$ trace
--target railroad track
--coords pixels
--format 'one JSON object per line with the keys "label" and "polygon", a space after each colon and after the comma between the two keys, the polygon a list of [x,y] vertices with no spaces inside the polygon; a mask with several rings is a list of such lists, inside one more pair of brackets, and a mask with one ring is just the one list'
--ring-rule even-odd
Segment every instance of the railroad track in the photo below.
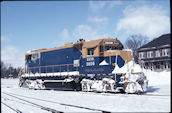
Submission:
{"label": "railroad track", "polygon": [[[23,101],[35,106],[42,109],[43,110],[44,110],[54,113],[64,113],[63,111],[59,111],[51,108],[40,105],[24,99],[20,97],[29,98],[27,99],[31,99],[47,102],[57,104],[64,106],[72,107],[77,108],[84,109],[88,110],[95,111],[103,113],[110,113],[110,111],[107,111],[99,109],[92,108],[81,106],[69,104],[57,102],[55,101],[53,101],[42,99],[37,98],[33,97],[26,96],[12,93],[2,92],[4,94],[10,96],[14,98],[16,98]],[[150,94],[142,93],[140,94],[120,94],[120,95],[116,94],[118,96],[122,96],[122,95],[129,96],[162,96],[164,97],[169,96],[171,95],[166,95],[154,94]],[[23,112],[17,109],[13,108],[5,103],[4,102],[0,102],[17,113],[21,113]],[[103,94],[101,95],[108,96],[112,96],[111,94],[109,95]]]}
{"label": "railroad track", "polygon": [[167,95],[157,94],[139,94],[137,95],[148,96],[169,96],[171,95]]}
{"label": "railroad track", "polygon": [[[26,102],[36,106],[44,110],[51,111],[49,112],[56,113],[65,113],[62,111],[58,111],[54,109],[51,109],[51,108],[40,105],[37,104],[29,101],[19,97],[22,97],[32,99],[46,102],[58,104],[64,106],[74,107],[77,108],[89,110],[97,112],[106,113],[110,113],[112,112],[108,111],[97,109],[87,107],[75,105],[63,103],[52,101],[47,100],[43,99],[36,98],[32,97],[25,96],[17,94],[11,93],[2,92],[2,93],[12,97],[15,98],[17,98],[18,99]],[[16,112],[19,113],[21,112]]]}
{"label": "railroad track", "polygon": [[157,94],[143,93],[137,93],[139,94],[135,93],[135,94],[130,93],[132,94],[128,93],[130,94],[125,93],[121,94],[123,93],[99,93],[89,92],[85,92],[82,94],[87,94],[96,95],[109,96],[162,96],[166,97],[167,96],[171,96],[169,95]]}
{"label": "railroad track", "polygon": [[22,111],[18,110],[19,109],[14,108],[7,104],[3,102],[1,102],[1,103],[13,111],[17,113],[22,113]]}
{"label": "railroad track", "polygon": [[[26,105],[30,104],[30,105],[41,109],[49,112],[56,113],[64,113],[62,111],[58,111],[58,110],[43,106],[29,101],[18,97],[7,93],[2,92],[2,93],[14,98],[19,100],[24,102],[21,104],[26,104],[24,105],[28,104]],[[3,102],[0,102],[3,104],[14,111],[18,113],[22,113],[22,111],[14,108],[9,105],[8,105]],[[15,101],[18,102],[18,101],[7,98],[1,97],[7,100]]]}

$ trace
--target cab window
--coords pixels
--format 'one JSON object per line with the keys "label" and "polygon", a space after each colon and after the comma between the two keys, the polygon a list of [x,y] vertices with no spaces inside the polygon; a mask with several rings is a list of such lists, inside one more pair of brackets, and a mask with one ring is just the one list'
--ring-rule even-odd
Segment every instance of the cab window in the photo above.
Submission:
{"label": "cab window", "polygon": [[112,50],[112,47],[110,46],[105,46],[105,51],[110,50]]}
{"label": "cab window", "polygon": [[113,48],[112,46],[112,50],[117,50],[118,48],[114,46]]}
{"label": "cab window", "polygon": [[103,52],[103,46],[101,44],[99,47],[99,52]]}
{"label": "cab window", "polygon": [[30,61],[31,59],[31,55],[28,55],[27,60]]}
{"label": "cab window", "polygon": [[88,55],[94,55],[94,48],[88,48],[87,51]]}

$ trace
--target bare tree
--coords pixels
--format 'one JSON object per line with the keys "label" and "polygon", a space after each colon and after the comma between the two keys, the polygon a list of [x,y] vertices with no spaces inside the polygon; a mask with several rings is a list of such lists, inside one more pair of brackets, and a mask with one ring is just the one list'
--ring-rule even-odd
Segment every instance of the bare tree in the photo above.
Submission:
{"label": "bare tree", "polygon": [[133,54],[135,62],[137,63],[138,61],[138,57],[136,49],[140,48],[142,46],[148,42],[148,37],[141,35],[132,35],[129,37],[128,38],[125,43],[125,48],[127,48],[133,50]]}
{"label": "bare tree", "polygon": [[132,35],[129,37],[128,38],[125,43],[125,47],[129,49],[132,49],[133,51],[140,47],[148,42],[147,38],[148,39],[146,36],[138,35]]}
{"label": "bare tree", "polygon": [[5,64],[5,63],[1,61],[1,66],[0,64],[1,70],[1,78],[7,78],[12,77],[13,78],[17,78],[19,73],[22,69],[21,67],[15,68],[11,65],[7,66],[7,64]]}
{"label": "bare tree", "polygon": [[4,78],[7,73],[7,67],[1,60],[1,67],[0,65],[1,69],[1,78]]}

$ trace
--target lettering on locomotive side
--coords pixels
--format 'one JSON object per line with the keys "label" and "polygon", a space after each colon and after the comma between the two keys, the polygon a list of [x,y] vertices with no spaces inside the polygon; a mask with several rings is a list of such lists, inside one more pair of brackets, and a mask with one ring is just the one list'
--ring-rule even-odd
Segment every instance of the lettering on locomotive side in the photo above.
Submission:
{"label": "lettering on locomotive side", "polygon": [[94,57],[89,57],[91,58],[87,58],[87,61],[94,61]]}
{"label": "lettering on locomotive side", "polygon": [[104,69],[102,68],[95,68],[93,69],[85,69],[85,72],[97,72],[104,71]]}
{"label": "lettering on locomotive side", "polygon": [[94,66],[95,65],[94,58],[95,57],[91,57],[86,59],[87,60],[86,65],[87,66]]}
{"label": "lettering on locomotive side", "polygon": [[86,66],[94,66],[95,64],[95,62],[86,62]]}

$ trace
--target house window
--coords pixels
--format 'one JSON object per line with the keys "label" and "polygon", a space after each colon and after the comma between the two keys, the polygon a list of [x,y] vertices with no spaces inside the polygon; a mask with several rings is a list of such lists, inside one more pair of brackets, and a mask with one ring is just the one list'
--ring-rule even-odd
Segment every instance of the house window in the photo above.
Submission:
{"label": "house window", "polygon": [[94,48],[88,48],[87,51],[88,55],[94,55]]}
{"label": "house window", "polygon": [[170,66],[170,62],[167,62],[167,68],[168,68],[172,67]]}
{"label": "house window", "polygon": [[170,67],[170,62],[166,61],[165,63],[164,61],[164,67],[165,69],[169,69]]}
{"label": "house window", "polygon": [[156,57],[160,57],[160,50],[156,50],[156,51],[155,54],[156,52]]}
{"label": "house window", "polygon": [[169,56],[169,49],[162,49],[162,56]]}
{"label": "house window", "polygon": [[160,69],[160,62],[157,62],[156,67],[156,69]]}
{"label": "house window", "polygon": [[153,58],[153,51],[148,51],[147,54],[147,58]]}
{"label": "house window", "polygon": [[139,52],[139,59],[145,58],[144,57],[144,52]]}

